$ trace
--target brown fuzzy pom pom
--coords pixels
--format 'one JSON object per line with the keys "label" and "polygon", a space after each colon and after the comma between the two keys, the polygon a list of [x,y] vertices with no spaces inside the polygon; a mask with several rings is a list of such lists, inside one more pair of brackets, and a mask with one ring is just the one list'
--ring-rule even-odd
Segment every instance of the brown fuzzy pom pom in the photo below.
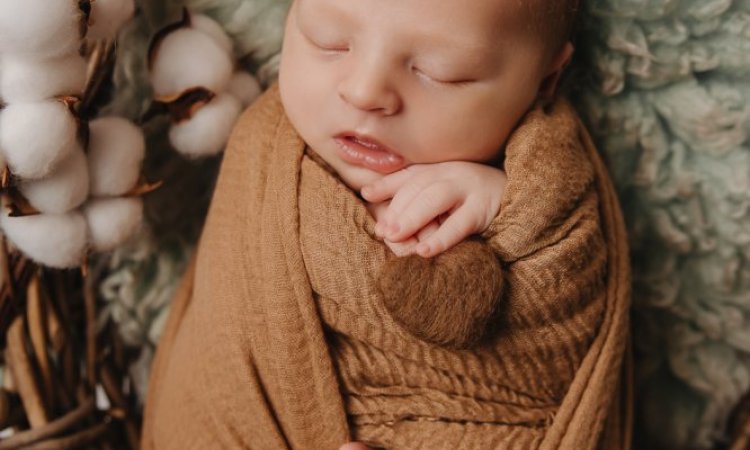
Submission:
{"label": "brown fuzzy pom pom", "polygon": [[410,333],[429,342],[454,349],[468,349],[480,343],[491,330],[497,309],[502,297],[503,283],[503,273],[501,264],[491,248],[483,239],[472,238],[435,257],[427,259],[414,255],[401,258],[394,257],[385,263],[378,280],[378,288],[383,296],[385,305],[394,320]]}

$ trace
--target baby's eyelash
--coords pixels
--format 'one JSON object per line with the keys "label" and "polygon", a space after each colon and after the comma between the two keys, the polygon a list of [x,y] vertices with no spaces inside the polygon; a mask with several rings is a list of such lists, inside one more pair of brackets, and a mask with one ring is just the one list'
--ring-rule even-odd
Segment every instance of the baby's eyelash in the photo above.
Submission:
{"label": "baby's eyelash", "polygon": [[431,76],[426,73],[418,68],[413,66],[411,69],[417,76],[424,79],[429,82],[447,86],[463,86],[474,82],[476,80],[470,79],[444,80],[438,79]]}
{"label": "baby's eyelash", "polygon": [[316,45],[317,48],[325,52],[338,53],[348,52],[349,51],[349,47],[345,46],[330,46]]}
{"label": "baby's eyelash", "polygon": [[308,36],[303,34],[304,37],[311,45],[319,50],[330,53],[341,53],[349,51],[349,47],[345,45],[337,46],[339,45],[324,45],[320,44],[312,39]]}

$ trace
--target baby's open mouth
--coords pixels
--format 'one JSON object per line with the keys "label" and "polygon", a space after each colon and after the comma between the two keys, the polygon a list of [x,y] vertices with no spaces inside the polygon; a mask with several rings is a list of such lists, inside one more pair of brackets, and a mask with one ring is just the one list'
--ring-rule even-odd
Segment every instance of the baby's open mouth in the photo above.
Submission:
{"label": "baby's open mouth", "polygon": [[341,159],[350,164],[362,167],[382,173],[387,174],[398,170],[406,166],[406,161],[402,157],[386,146],[371,137],[351,132],[337,134],[334,138],[338,146],[338,154]]}

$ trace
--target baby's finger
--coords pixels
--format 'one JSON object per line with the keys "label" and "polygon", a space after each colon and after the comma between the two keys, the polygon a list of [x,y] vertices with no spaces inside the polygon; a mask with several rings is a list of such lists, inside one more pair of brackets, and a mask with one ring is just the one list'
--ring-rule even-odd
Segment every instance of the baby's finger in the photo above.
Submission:
{"label": "baby's finger", "polygon": [[[429,186],[429,180],[419,178],[411,180],[395,193],[388,206],[378,223],[378,231],[383,236],[387,236],[400,231],[401,224],[400,220],[403,213],[415,198],[420,195],[423,190]],[[410,235],[406,235],[402,237],[407,237]]]}
{"label": "baby's finger", "polygon": [[443,182],[430,185],[413,198],[399,213],[392,203],[386,214],[394,214],[392,221],[398,224],[397,228],[387,230],[385,235],[389,240],[399,241],[416,233],[445,212],[456,206],[459,200],[456,193],[451,191],[449,186]]}
{"label": "baby's finger", "polygon": [[439,223],[437,220],[433,220],[419,231],[416,235],[418,241],[421,242],[426,240],[432,234],[439,229]]}
{"label": "baby's finger", "polygon": [[377,180],[362,187],[360,193],[365,200],[376,203],[384,201],[393,197],[396,192],[413,176],[413,171],[407,168],[387,175]]}
{"label": "baby's finger", "polygon": [[464,206],[458,209],[445,220],[439,228],[426,239],[418,244],[414,250],[420,256],[426,258],[435,256],[449,249],[475,232],[475,225],[473,217],[469,209]]}
{"label": "baby's finger", "polygon": [[402,242],[395,242],[387,240],[384,241],[385,243],[397,257],[403,257],[415,253],[415,249],[419,242],[414,236]]}

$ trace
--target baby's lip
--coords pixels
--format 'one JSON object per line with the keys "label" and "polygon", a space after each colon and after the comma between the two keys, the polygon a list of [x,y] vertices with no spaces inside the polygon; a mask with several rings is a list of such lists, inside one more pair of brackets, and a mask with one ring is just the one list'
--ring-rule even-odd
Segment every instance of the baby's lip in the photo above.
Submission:
{"label": "baby's lip", "polygon": [[390,148],[376,139],[370,136],[352,131],[345,131],[333,137],[338,145],[339,155],[346,162],[385,174],[394,172],[406,166],[407,164],[404,158],[395,151]]}

